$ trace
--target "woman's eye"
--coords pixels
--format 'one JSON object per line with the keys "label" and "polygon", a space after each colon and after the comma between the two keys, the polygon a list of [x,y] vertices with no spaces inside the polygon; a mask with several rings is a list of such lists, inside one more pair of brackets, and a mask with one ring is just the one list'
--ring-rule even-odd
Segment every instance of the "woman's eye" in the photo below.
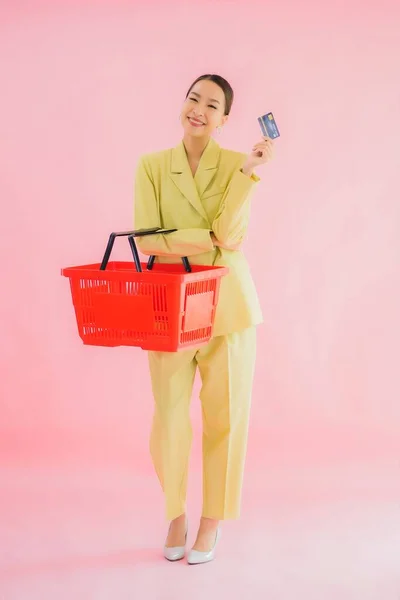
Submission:
{"label": "woman's eye", "polygon": [[[199,101],[195,98],[191,97],[188,99],[191,101],[197,102]],[[217,110],[217,107],[213,106],[214,105],[210,105],[208,106],[216,110]]]}

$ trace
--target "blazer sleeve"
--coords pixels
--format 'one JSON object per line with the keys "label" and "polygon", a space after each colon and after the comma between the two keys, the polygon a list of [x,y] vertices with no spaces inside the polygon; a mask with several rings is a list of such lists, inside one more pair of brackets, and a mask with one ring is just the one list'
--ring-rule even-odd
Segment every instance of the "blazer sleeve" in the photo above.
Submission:
{"label": "blazer sleeve", "polygon": [[250,202],[252,193],[260,179],[255,173],[250,177],[244,174],[238,169],[234,174],[227,187],[224,194],[218,211],[212,224],[212,230],[217,239],[223,244],[228,246],[237,244],[242,242],[247,230],[250,214]]}
{"label": "blazer sleeve", "polygon": [[[137,244],[141,252],[145,255],[168,256],[191,256],[207,252],[214,249],[210,230],[199,228],[178,229],[180,230],[169,234],[158,234],[137,238]],[[161,220],[156,191],[146,156],[141,156],[136,171],[134,189],[135,193],[134,212],[135,229],[141,229],[161,227]]]}

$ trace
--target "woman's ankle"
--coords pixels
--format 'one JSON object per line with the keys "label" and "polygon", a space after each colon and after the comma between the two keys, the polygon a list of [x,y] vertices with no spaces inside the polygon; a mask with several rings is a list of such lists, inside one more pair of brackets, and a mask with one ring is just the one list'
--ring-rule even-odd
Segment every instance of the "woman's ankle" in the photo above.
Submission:
{"label": "woman's ankle", "polygon": [[177,517],[171,520],[173,521],[170,522],[174,522],[178,523],[180,521],[186,521],[186,513],[183,513]]}
{"label": "woman's ankle", "polygon": [[199,528],[205,531],[209,531],[213,530],[217,528],[219,524],[219,521],[220,520],[202,516],[200,520],[200,526]]}

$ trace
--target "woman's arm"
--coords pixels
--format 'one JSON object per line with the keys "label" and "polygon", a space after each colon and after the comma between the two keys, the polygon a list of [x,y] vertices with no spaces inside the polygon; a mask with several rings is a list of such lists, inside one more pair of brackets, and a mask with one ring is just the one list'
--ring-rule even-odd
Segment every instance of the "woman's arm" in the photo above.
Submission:
{"label": "woman's arm", "polygon": [[254,173],[250,176],[245,174],[238,168],[231,180],[223,196],[219,210],[212,224],[212,230],[217,240],[225,247],[230,247],[240,245],[245,235],[249,221],[250,211],[250,204],[251,194],[260,179]]}
{"label": "woman's arm", "polygon": [[[195,228],[182,229],[166,235],[160,234],[137,238],[137,244],[141,252],[145,255],[168,256],[192,256],[214,250],[214,246],[209,229]],[[154,186],[149,168],[145,157],[141,157],[136,171],[135,182],[135,194],[134,215],[135,229],[143,229],[157,227],[161,227],[159,209]]]}
{"label": "woman's arm", "polygon": [[252,147],[252,151],[247,156],[243,154],[243,162],[237,165],[237,170],[231,180],[223,197],[220,208],[216,216],[212,225],[213,231],[218,241],[225,245],[231,246],[242,242],[248,225],[250,210],[250,199],[251,193],[255,186],[261,179],[253,173],[254,168],[263,165],[272,159],[273,155],[273,141],[267,136],[263,136],[263,138]]}

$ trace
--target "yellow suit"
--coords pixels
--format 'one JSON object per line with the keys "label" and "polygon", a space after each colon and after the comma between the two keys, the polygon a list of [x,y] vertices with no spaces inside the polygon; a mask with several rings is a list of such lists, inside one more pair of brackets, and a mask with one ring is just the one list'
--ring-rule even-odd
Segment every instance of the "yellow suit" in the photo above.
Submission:
{"label": "yellow suit", "polygon": [[255,355],[255,326],[263,320],[255,287],[244,255],[240,252],[213,246],[210,232],[224,245],[240,243],[245,237],[249,219],[251,192],[259,180],[256,175],[248,176],[240,171],[246,155],[222,148],[211,138],[202,156],[193,178],[183,142],[174,148],[142,156],[136,169],[135,186],[135,229],[161,227],[178,229],[175,233],[138,238],[138,247],[144,255],[156,255],[159,262],[178,262],[182,256],[188,256],[191,264],[228,265],[230,274],[222,278],[213,338],[206,347],[174,353],[148,352],[155,404],[155,410],[151,440],[151,451],[156,470],[165,493],[167,518],[171,520],[185,511],[186,486],[191,437],[189,406],[196,366],[199,366],[202,383],[201,399],[203,411],[203,468],[204,486],[203,516],[220,519],[237,517],[239,513]]}

